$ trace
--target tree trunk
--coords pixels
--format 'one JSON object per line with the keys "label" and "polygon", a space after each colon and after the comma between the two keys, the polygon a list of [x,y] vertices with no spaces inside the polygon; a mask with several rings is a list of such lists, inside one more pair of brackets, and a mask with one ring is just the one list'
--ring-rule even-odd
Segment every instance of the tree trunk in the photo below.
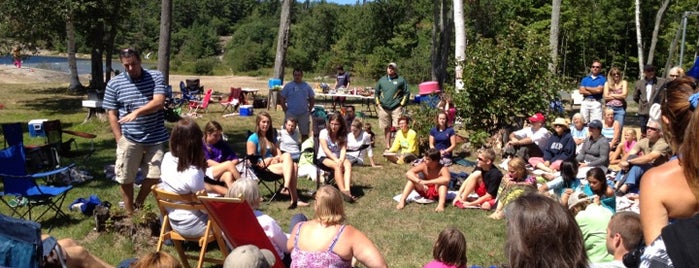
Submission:
{"label": "tree trunk", "polygon": [[438,81],[441,87],[444,83],[446,79],[446,71],[448,59],[448,53],[450,42],[449,25],[451,21],[449,17],[447,0],[433,0],[434,2],[433,10],[434,20],[432,35],[431,58],[432,67],[431,76],[433,81]]}
{"label": "tree trunk", "polygon": [[635,0],[635,15],[636,33],[637,41],[638,55],[639,75],[639,79],[642,78],[643,72],[642,73],[644,63],[643,56],[644,54],[642,44],[641,26],[640,15],[640,0]]}
{"label": "tree trunk", "polygon": [[551,49],[550,55],[551,61],[549,64],[549,71],[555,75],[557,67],[558,50],[559,28],[561,1],[562,0],[553,0],[552,3],[551,24],[550,33],[550,51]]}
{"label": "tree trunk", "polygon": [[279,79],[283,82],[284,78],[284,69],[285,65],[286,53],[288,47],[289,39],[289,33],[291,21],[291,15],[293,0],[282,0],[282,8],[280,18],[280,24],[278,34],[277,47],[275,59],[274,72],[273,77]]}
{"label": "tree trunk", "polygon": [[464,91],[463,72],[463,65],[466,55],[465,51],[466,49],[466,40],[464,11],[463,4],[463,0],[454,0],[453,3],[454,14],[455,42],[455,59],[456,63],[455,70],[455,88],[457,92]]}
{"label": "tree trunk", "polygon": [[70,75],[70,79],[69,90],[73,92],[77,92],[83,90],[83,85],[80,83],[79,76],[77,69],[76,52],[75,29],[75,25],[73,19],[73,15],[69,14],[67,18],[66,25],[67,52],[68,54],[68,64]]}
{"label": "tree trunk", "polygon": [[682,27],[678,27],[676,34],[672,41],[668,50],[668,55],[662,77],[666,77],[667,73],[673,64],[672,58],[674,57],[674,54],[677,48],[678,41],[682,31]]}
{"label": "tree trunk", "polygon": [[654,29],[653,28],[651,43],[648,56],[647,64],[653,64],[654,54],[654,52],[656,45],[658,37],[658,34],[662,17],[667,8],[669,4],[670,0],[664,0],[656,15]]}
{"label": "tree trunk", "polygon": [[158,70],[163,73],[164,79],[164,83],[169,86],[169,64],[171,32],[172,12],[172,0],[161,0],[161,10],[160,33],[159,45],[158,54]]}

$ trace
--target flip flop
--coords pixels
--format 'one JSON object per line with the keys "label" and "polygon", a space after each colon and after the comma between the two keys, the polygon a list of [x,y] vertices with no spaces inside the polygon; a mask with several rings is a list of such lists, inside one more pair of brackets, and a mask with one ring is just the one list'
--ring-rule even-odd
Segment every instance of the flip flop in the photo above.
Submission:
{"label": "flip flop", "polygon": [[343,200],[346,202],[350,203],[354,203],[357,199],[357,197],[350,195],[352,194],[348,191],[342,191],[343,195]]}

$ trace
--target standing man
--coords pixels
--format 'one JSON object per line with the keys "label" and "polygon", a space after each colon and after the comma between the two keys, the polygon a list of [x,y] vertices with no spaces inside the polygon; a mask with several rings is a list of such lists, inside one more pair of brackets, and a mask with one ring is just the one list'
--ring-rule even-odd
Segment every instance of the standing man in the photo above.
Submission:
{"label": "standing man", "polygon": [[281,91],[280,100],[282,108],[285,113],[285,123],[290,117],[296,119],[298,123],[298,126],[304,141],[309,137],[310,112],[314,106],[314,98],[315,94],[310,85],[303,81],[303,70],[296,68],[293,71],[293,81],[285,85]]}
{"label": "standing man", "polygon": [[398,125],[398,119],[403,112],[403,107],[408,103],[409,93],[407,81],[402,77],[397,74],[397,64],[392,62],[387,65],[387,75],[379,79],[375,91],[375,101],[378,107],[379,119],[379,125],[384,131],[386,147],[387,149],[391,147],[391,127],[394,127]]}
{"label": "standing man", "polygon": [[579,112],[585,117],[585,122],[590,122],[593,120],[598,120],[602,121],[602,103],[604,86],[606,79],[601,73],[602,64],[598,61],[593,61],[591,68],[591,73],[582,79],[579,88],[579,92],[583,95],[584,99]]}
{"label": "standing man", "polygon": [[[350,73],[346,72],[343,67],[342,65],[338,65],[336,69],[337,71],[335,88],[336,90],[341,88],[349,90],[350,82]],[[344,105],[346,98],[344,97],[333,97],[333,111],[335,108],[336,104],[340,104],[340,107],[344,106]],[[348,126],[351,125],[348,121]],[[348,91],[347,94],[351,94]]]}
{"label": "standing man", "polygon": [[[157,71],[142,69],[140,54],[134,49],[128,48],[120,51],[120,60],[124,67],[124,72],[110,80],[107,85],[103,102],[103,106],[108,112],[109,122],[117,143],[115,169],[116,179],[120,184],[122,197],[125,209],[129,215],[133,214],[134,209],[142,206],[150,191],[151,186],[159,182],[161,174],[160,166],[163,156],[163,143],[167,141],[169,137],[168,132],[164,125],[164,116],[165,86],[162,74]],[[134,183],[139,167],[146,176],[134,203]]]}
{"label": "standing man", "polygon": [[652,65],[645,65],[643,70],[644,74],[644,78],[635,82],[635,91],[632,99],[639,104],[638,111],[639,125],[640,123],[642,137],[646,137],[646,127],[649,117],[649,111],[651,106],[661,91],[661,87],[665,84],[665,79],[656,77],[656,68]]}

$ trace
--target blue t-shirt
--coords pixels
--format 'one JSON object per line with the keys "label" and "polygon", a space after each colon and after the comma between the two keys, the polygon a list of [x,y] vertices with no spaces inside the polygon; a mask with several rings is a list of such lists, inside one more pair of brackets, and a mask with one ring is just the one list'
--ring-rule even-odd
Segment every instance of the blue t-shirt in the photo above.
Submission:
{"label": "blue t-shirt", "polygon": [[[441,151],[446,149],[450,147],[451,143],[450,138],[455,135],[455,132],[453,128],[449,127],[442,131],[438,130],[438,128],[437,127],[433,127],[430,131],[429,135],[433,137],[434,139],[434,144],[435,148]],[[447,157],[451,157],[451,153],[449,153]]]}
{"label": "blue t-shirt", "polygon": [[[250,135],[247,141],[248,142],[254,143],[256,147],[256,151],[255,153],[256,155],[260,155],[261,150],[259,142],[259,138],[257,134],[258,133],[252,133],[254,134]],[[274,156],[268,143],[265,154],[263,157],[263,158],[267,158],[272,157]],[[270,141],[268,142],[272,142],[274,141]]]}
{"label": "blue t-shirt", "polygon": [[283,88],[281,92],[281,96],[286,100],[287,106],[287,113],[293,115],[303,115],[309,113],[309,100],[314,98],[315,94],[310,86],[305,82],[297,83],[292,81],[286,84]]}
{"label": "blue t-shirt", "polygon": [[[580,84],[580,86],[591,87],[596,87],[603,86],[606,82],[606,78],[602,75],[600,74],[593,78],[591,75],[589,75],[583,78]],[[603,93],[598,93],[600,94],[584,95],[585,99],[590,99],[601,100],[603,96]]]}
{"label": "blue t-shirt", "polygon": [[[600,202],[602,206],[608,209],[613,213],[616,213],[615,209],[616,205],[615,196],[607,197],[600,196]],[[591,189],[589,184],[588,184],[584,186],[583,191],[587,196],[590,196],[595,195]]]}
{"label": "blue t-shirt", "polygon": [[[165,95],[165,86],[162,73],[155,71],[142,69],[142,74],[140,80],[134,80],[128,76],[128,72],[124,72],[111,79],[107,84],[104,97],[103,104],[104,109],[109,110],[117,110],[118,114],[118,118],[122,118],[137,109],[145,105],[152,100],[155,94]],[[121,131],[125,138],[133,142],[141,144],[159,144],[169,140],[169,134],[164,124],[164,111],[158,111],[153,113],[139,116],[131,122],[121,123]]]}

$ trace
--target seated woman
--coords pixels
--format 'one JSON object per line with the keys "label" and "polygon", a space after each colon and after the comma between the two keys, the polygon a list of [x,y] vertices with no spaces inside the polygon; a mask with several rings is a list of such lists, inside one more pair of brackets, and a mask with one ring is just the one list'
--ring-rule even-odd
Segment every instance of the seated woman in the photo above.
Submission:
{"label": "seated woman", "polygon": [[413,130],[409,128],[409,118],[406,116],[401,116],[398,120],[399,131],[396,132],[392,146],[384,152],[384,155],[388,161],[399,164],[409,163],[418,158],[419,149],[418,144],[417,133]]}
{"label": "seated woman", "polygon": [[531,191],[535,191],[534,187],[536,183],[535,177],[528,174],[525,161],[521,158],[515,157],[508,162],[508,173],[503,176],[497,193],[498,199],[497,206],[494,212],[488,217],[492,219],[502,219],[504,216],[503,210],[509,203],[524,194]]}
{"label": "seated woman", "polygon": [[571,126],[570,131],[571,129],[571,134],[575,142],[576,146],[576,153],[578,153],[582,147],[582,145],[589,136],[588,127],[586,126],[586,122],[584,118],[581,113],[577,113],[573,115],[572,120],[573,124]]}
{"label": "seated woman", "polygon": [[[555,195],[558,200],[561,196],[566,189],[577,189],[581,183],[579,179],[576,177],[578,172],[578,165],[577,161],[573,160],[566,160],[561,164],[559,177],[553,174],[547,174],[541,175],[548,181],[538,186],[539,193],[549,193]],[[566,204],[563,201],[562,204]]]}
{"label": "seated woman", "polygon": [[609,147],[611,151],[615,150],[618,143],[621,131],[621,123],[614,120],[614,110],[611,108],[606,108],[604,111],[604,118],[603,122],[602,135],[606,138],[609,143]]}
{"label": "seated woman", "polygon": [[380,167],[374,162],[371,135],[362,130],[363,124],[359,119],[353,121],[350,128],[350,131],[347,135],[347,157],[350,162],[354,165],[364,165],[364,155],[367,155],[370,163],[372,167]]}
{"label": "seated woman", "polygon": [[[190,118],[184,118],[177,122],[172,131],[169,143],[170,151],[164,155],[161,166],[162,173],[159,187],[164,190],[180,194],[202,194],[213,190],[212,185],[204,183],[205,170],[207,167],[202,144],[203,134],[199,126]],[[175,209],[168,212],[171,226],[177,232],[186,237],[197,237],[204,234],[208,220],[208,215],[202,211],[194,211],[179,209]]]}
{"label": "seated woman", "polygon": [[280,150],[284,153],[289,153],[294,161],[298,161],[300,157],[301,153],[300,146],[301,146],[300,139],[300,134],[297,128],[298,123],[296,119],[292,117],[288,117],[283,127],[279,132],[279,144]]}
{"label": "seated woman", "polygon": [[352,165],[347,158],[347,130],[344,119],[339,113],[334,113],[329,116],[327,128],[320,131],[319,136],[319,146],[317,158],[320,163],[329,169],[333,170],[336,183],[341,192],[345,195],[345,200],[351,202],[356,200],[356,197],[352,196],[350,189],[352,172]]}
{"label": "seated woman", "polygon": [[624,156],[628,155],[629,151],[633,148],[637,141],[637,133],[635,129],[631,128],[627,128],[624,132],[623,138],[624,138],[623,142],[612,152],[610,154],[610,165],[618,165],[621,161]]}
{"label": "seated woman", "polygon": [[575,143],[568,128],[568,122],[563,118],[558,117],[553,123],[554,131],[553,135],[551,135],[543,149],[544,157],[531,157],[528,162],[534,167],[549,173],[558,171],[562,162],[565,160],[571,160],[575,158]]}
{"label": "seated woman", "polygon": [[609,161],[609,142],[601,135],[602,125],[601,121],[597,120],[594,120],[588,124],[589,134],[590,132],[589,138],[584,142],[582,147],[576,158],[579,163],[579,172],[583,174],[594,167],[599,167],[606,171]]}
{"label": "seated woman", "polygon": [[277,175],[282,175],[284,179],[284,188],[281,193],[290,195],[291,203],[289,207],[291,209],[301,206],[306,206],[309,204],[298,200],[297,188],[297,165],[293,161],[290,154],[286,153],[282,154],[276,143],[275,131],[272,128],[272,119],[269,113],[263,111],[257,115],[255,132],[249,136],[246,145],[246,151],[247,155],[261,156],[260,160],[253,164],[253,169],[256,174],[262,174],[266,172],[270,172]]}
{"label": "seated woman", "polygon": [[607,182],[604,171],[600,168],[593,168],[587,172],[586,178],[588,182],[583,188],[583,192],[589,196],[596,195],[598,196],[603,207],[609,209],[612,213],[616,213],[616,198],[614,190]]}
{"label": "seated woman", "polygon": [[435,121],[435,126],[430,130],[429,137],[429,147],[438,149],[441,156],[440,163],[446,166],[450,166],[452,163],[452,153],[456,146],[456,137],[455,132],[453,128],[447,126],[447,114],[444,112],[438,112]]}
{"label": "seated woman", "polygon": [[448,186],[451,177],[448,169],[439,162],[441,154],[437,149],[431,148],[424,155],[424,161],[413,167],[405,173],[407,181],[401,196],[399,203],[395,208],[402,209],[405,205],[406,200],[409,194],[414,190],[419,193],[421,197],[433,200],[438,199],[438,205],[435,211],[440,212],[444,211]]}
{"label": "seated woman", "polygon": [[[287,248],[288,234],[285,233],[277,222],[271,217],[265,214],[258,209],[260,204],[261,197],[259,192],[259,188],[255,180],[247,179],[243,179],[241,180],[237,180],[229,190],[226,197],[242,197],[250,206],[254,211],[257,220],[277,252],[278,256],[282,257],[287,266],[290,262],[289,250]],[[290,228],[292,228],[299,222],[308,220],[303,214],[297,214],[292,217]]]}
{"label": "seated woman", "polygon": [[236,167],[239,161],[238,157],[229,145],[222,138],[222,126],[216,121],[210,121],[204,127],[205,136],[203,140],[204,153],[208,167],[205,172],[205,175],[214,180],[225,183],[226,187],[225,188],[218,185],[213,185],[215,192],[219,194],[224,195],[230,187],[234,181],[240,178],[240,175]]}
{"label": "seated woman", "polygon": [[[489,210],[495,205],[499,186],[503,175],[501,171],[493,164],[495,157],[495,153],[491,148],[479,151],[477,158],[477,166],[473,172],[468,177],[461,186],[456,197],[453,201],[453,205],[460,208],[464,208],[472,206],[477,206],[485,210]],[[474,199],[468,197],[474,191],[479,197]]]}
{"label": "seated woman", "polygon": [[387,267],[384,258],[372,241],[364,234],[352,226],[344,224],[346,217],[344,210],[342,193],[330,185],[325,185],[318,190],[315,196],[315,203],[314,207],[315,215],[314,219],[297,224],[293,229],[290,238],[287,243],[287,250],[291,251],[292,262],[290,267],[297,268],[351,267],[353,257],[365,267],[375,268]]}

